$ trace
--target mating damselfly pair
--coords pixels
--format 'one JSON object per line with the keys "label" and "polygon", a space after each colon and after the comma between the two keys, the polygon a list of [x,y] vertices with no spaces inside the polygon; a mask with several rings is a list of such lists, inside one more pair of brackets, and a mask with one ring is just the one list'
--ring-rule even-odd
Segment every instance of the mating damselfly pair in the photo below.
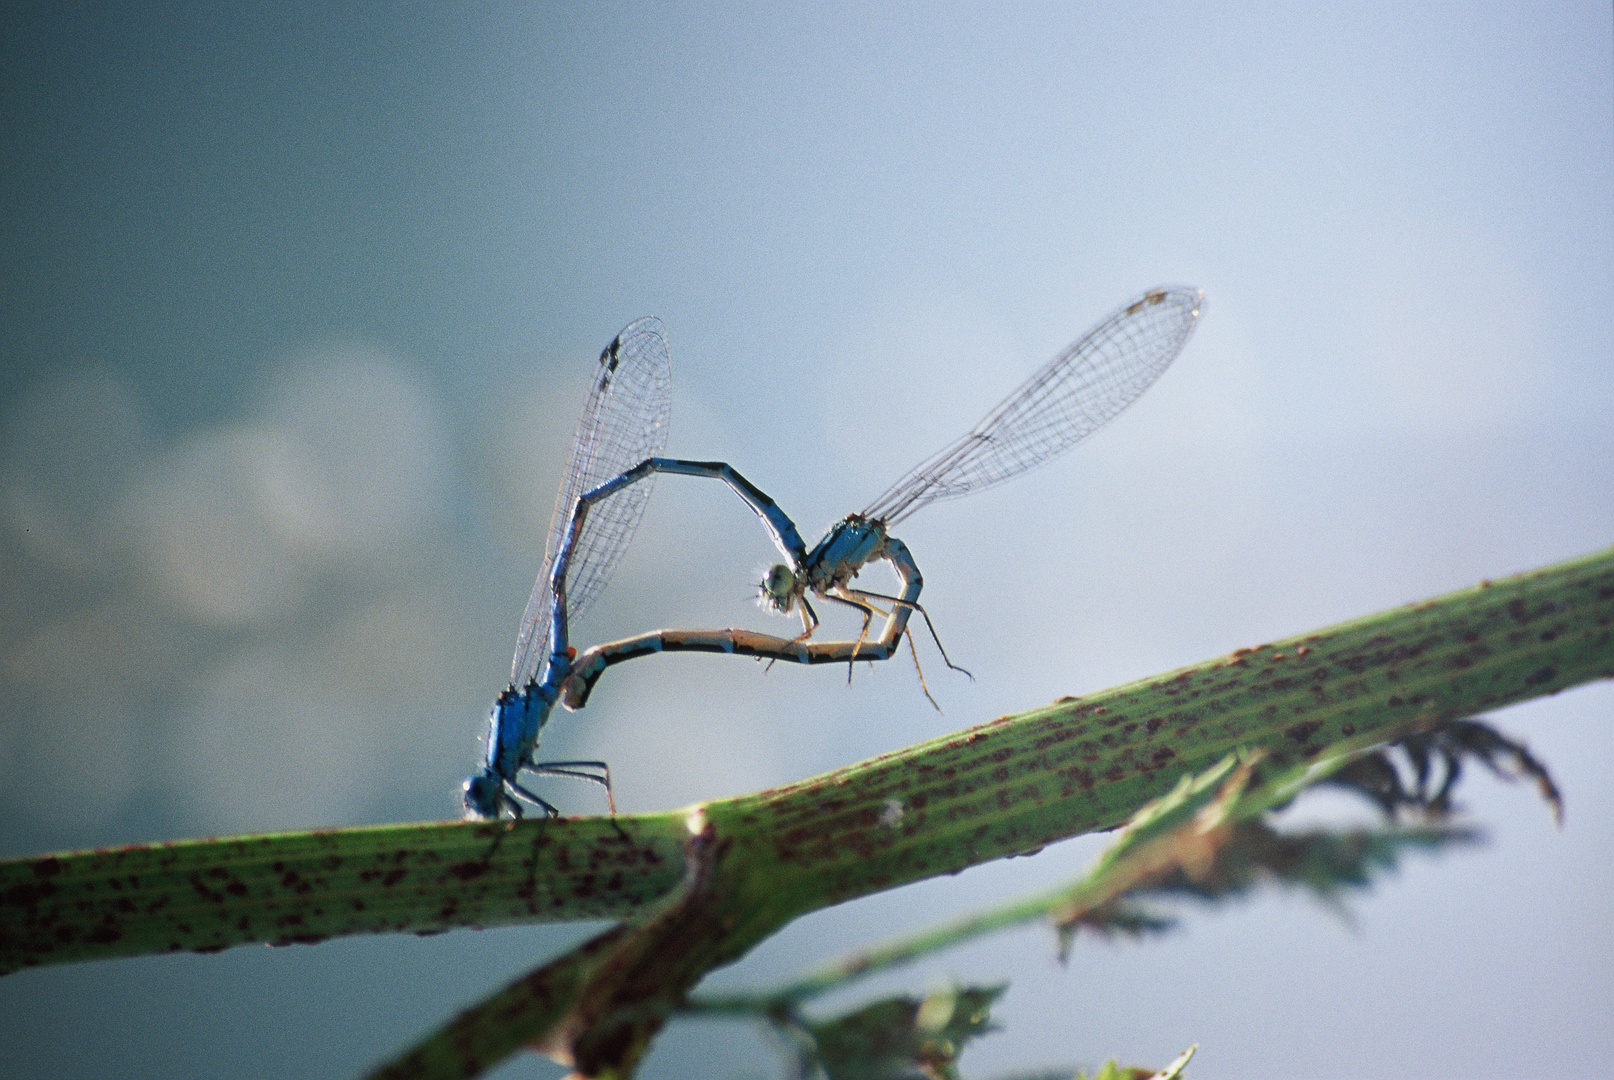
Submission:
{"label": "mating damselfly pair", "polygon": [[[572,445],[548,538],[544,563],[521,621],[510,684],[493,705],[485,765],[463,785],[466,814],[484,818],[521,814],[520,797],[554,816],[555,808],[521,784],[521,772],[589,779],[610,788],[608,767],[601,761],[537,762],[539,734],[556,703],[579,709],[606,667],[662,651],[718,652],[810,664],[886,659],[897,649],[918,604],[923,579],[907,547],[888,530],[927,505],[983,489],[1033,468],[1092,434],[1142,394],[1177,356],[1196,327],[1204,299],[1201,289],[1171,286],[1152,289],[1119,308],[1024,382],[972,429],[909,471],[868,507],[839,521],[809,550],[792,521],[773,500],[727,463],[664,458],[670,401],[670,355],[661,321],[648,317],[629,324],[602,352]],[[758,591],[766,606],[781,614],[798,613],[805,631],[793,640],[744,630],[659,630],[575,652],[568,627],[602,591],[642,518],[653,478],[661,472],[722,480],[755,512],[784,559],[769,570]],[[864,616],[863,633],[854,641],[810,641],[820,622],[808,596],[850,607]],[[855,588],[852,581],[868,563],[884,560],[893,567],[901,588],[894,596]],[[876,615],[885,617],[878,636],[868,635]]]}

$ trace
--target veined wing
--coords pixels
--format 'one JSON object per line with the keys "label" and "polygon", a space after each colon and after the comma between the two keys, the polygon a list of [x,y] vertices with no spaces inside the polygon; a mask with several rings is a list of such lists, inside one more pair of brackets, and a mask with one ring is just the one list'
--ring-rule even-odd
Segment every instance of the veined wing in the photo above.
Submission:
{"label": "veined wing", "polygon": [[1152,384],[1179,353],[1193,331],[1202,308],[1203,290],[1178,285],[1152,289],[1123,306],[1055,357],[998,405],[972,430],[911,470],[861,514],[893,525],[928,504],[991,486],[1031,469],[1081,441],[1120,413]]}
{"label": "veined wing", "polygon": [[[548,657],[552,598],[549,581],[577,496],[611,479],[648,457],[658,456],[666,445],[670,400],[670,356],[661,321],[648,316],[630,324],[602,351],[572,444],[564,483],[559,490],[547,541],[545,559],[522,618],[512,666],[512,683],[519,687],[535,676]],[[579,617],[604,588],[640,522],[654,482],[652,476],[592,505],[567,569],[567,619]]]}

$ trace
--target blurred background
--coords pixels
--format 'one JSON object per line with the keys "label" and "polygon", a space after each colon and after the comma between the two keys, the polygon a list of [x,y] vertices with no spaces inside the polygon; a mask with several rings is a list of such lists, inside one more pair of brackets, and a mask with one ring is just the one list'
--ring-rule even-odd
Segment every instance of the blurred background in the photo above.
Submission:
{"label": "blurred background", "polygon": [[[925,603],[968,682],[919,649],[943,715],[926,703],[907,657],[856,675],[696,656],[654,658],[614,670],[581,714],[558,714],[545,735],[548,756],[608,758],[624,811],[662,809],[779,784],[1012,712],[1598,549],[1614,541],[1614,28],[1607,3],[1548,4],[767,6],[623,5],[7,5],[0,29],[0,813],[0,855],[218,834],[452,817],[507,665],[593,357],[625,322],[648,313],[665,319],[674,361],[671,454],[733,461],[813,536],[871,499],[1114,307],[1150,285],[1185,281],[1208,292],[1202,326],[1172,370],[1120,420],[1066,458],[1010,486],[925,510],[900,531],[926,575]],[[1561,833],[1529,790],[1473,775],[1461,797],[1493,834],[1487,849],[1412,865],[1342,918],[1300,898],[1270,896],[1206,914],[1158,944],[1078,944],[1064,969],[1045,930],[1007,934],[865,986],[833,1006],[962,979],[1012,981],[996,1034],[964,1058],[971,1076],[1109,1057],[1159,1065],[1197,1041],[1196,1080],[1252,1076],[1491,1077],[1605,1074],[1614,992],[1614,688],[1602,684],[1508,710],[1495,719],[1549,761],[1568,800]],[[351,1076],[597,926],[353,940],[25,972],[0,981],[0,1071],[9,1076]],[[585,645],[660,626],[788,628],[750,603],[772,548],[746,508],[719,484],[665,477],[615,582],[574,634]],[[760,987],[835,953],[1072,876],[1104,841],[1093,837],[806,918],[710,984]],[[768,1076],[771,1046],[744,1024],[675,1024],[643,1072],[649,1078]],[[550,781],[541,790],[570,813],[601,812],[599,791]],[[562,1070],[528,1057],[499,1075],[549,1078]]]}

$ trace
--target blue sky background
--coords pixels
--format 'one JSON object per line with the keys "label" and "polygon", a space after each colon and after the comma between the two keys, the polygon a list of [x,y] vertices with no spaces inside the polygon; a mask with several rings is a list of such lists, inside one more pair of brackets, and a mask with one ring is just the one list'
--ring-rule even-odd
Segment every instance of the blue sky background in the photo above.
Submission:
{"label": "blue sky background", "polygon": [[[0,854],[190,836],[449,817],[506,667],[593,356],[625,322],[648,313],[666,320],[675,368],[671,453],[733,461],[813,534],[871,499],[1116,305],[1150,285],[1187,281],[1208,292],[1203,325],[1173,369],[1125,417],[1069,457],[1013,485],[916,515],[900,532],[926,573],[925,601],[970,684],[925,657],[939,717],[903,662],[842,678],[711,657],[661,657],[619,669],[545,737],[552,756],[609,758],[624,810],[655,810],[783,783],[983,720],[1607,546],[1614,535],[1614,32],[1607,4],[882,6],[301,6],[8,5],[0,35]],[[1463,799],[1493,834],[1487,849],[1411,866],[1341,920],[1300,898],[1268,897],[1205,915],[1158,944],[1080,944],[1062,969],[1043,930],[1004,935],[862,988],[844,1002],[961,979],[1012,981],[998,1033],[964,1059],[971,1076],[1108,1057],[1160,1063],[1197,1041],[1196,1080],[1252,1076],[1495,1077],[1604,1074],[1614,995],[1613,687],[1599,684],[1497,715],[1552,764],[1569,804],[1561,833],[1528,791],[1472,776]],[[360,940],[28,972],[0,981],[0,1071],[10,1076],[351,1075],[594,927]],[[574,634],[587,643],[663,625],[783,628],[748,602],[771,548],[746,509],[717,485],[666,479],[614,584]],[[1094,837],[808,917],[712,983],[760,986],[831,954],[1069,877],[1103,842]],[[758,1076],[775,1067],[767,1043],[739,1024],[672,1028],[642,1075]],[[565,809],[599,811],[594,791],[559,788]],[[560,1069],[526,1058],[499,1075],[553,1078]]]}

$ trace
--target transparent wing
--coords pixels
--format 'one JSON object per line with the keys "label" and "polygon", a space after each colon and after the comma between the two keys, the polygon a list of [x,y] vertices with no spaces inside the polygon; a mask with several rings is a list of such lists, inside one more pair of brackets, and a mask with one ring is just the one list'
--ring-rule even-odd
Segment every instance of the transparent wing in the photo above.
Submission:
{"label": "transparent wing", "polygon": [[[532,678],[547,659],[552,601],[549,578],[577,496],[617,476],[648,457],[658,456],[666,445],[670,400],[670,357],[662,323],[652,316],[629,323],[601,354],[570,451],[565,480],[557,496],[543,564],[521,622],[512,668],[512,683],[519,687]],[[567,574],[568,619],[582,615],[604,587],[640,523],[653,483],[653,477],[632,485],[593,505],[575,548]]]}
{"label": "transparent wing", "polygon": [[988,414],[976,427],[910,471],[861,513],[866,517],[894,524],[933,502],[956,497],[1006,480],[1044,462],[1087,437],[1125,409],[1153,383],[1178,354],[1195,328],[1202,307],[1203,291],[1191,287],[1169,286],[1150,290],[1123,306],[1054,358]]}

